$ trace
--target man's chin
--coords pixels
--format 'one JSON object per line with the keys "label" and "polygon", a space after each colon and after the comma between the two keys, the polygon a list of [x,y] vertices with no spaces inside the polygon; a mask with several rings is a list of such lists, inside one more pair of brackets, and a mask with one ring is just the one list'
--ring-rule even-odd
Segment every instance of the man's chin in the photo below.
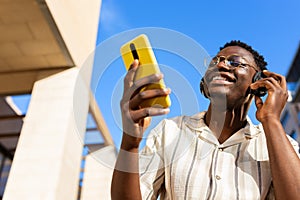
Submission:
{"label": "man's chin", "polygon": [[227,88],[223,87],[219,87],[217,88],[213,88],[209,89],[209,95],[211,98],[215,98],[222,99],[226,100],[228,95],[230,91]]}

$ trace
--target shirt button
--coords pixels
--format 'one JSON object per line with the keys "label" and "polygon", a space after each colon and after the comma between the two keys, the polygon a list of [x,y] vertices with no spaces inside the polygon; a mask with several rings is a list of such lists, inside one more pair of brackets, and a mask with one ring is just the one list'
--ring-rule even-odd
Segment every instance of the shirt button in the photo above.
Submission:
{"label": "shirt button", "polygon": [[219,151],[222,152],[223,150],[223,148],[219,148]]}
{"label": "shirt button", "polygon": [[214,177],[218,180],[220,180],[222,178],[218,175],[217,175]]}

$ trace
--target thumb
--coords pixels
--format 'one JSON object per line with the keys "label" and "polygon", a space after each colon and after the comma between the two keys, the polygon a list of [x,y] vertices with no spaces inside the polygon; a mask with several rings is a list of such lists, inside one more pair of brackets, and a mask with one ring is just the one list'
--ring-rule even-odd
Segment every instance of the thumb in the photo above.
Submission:
{"label": "thumb", "polygon": [[258,110],[261,109],[262,105],[263,107],[263,102],[261,98],[257,96],[255,96],[255,104]]}

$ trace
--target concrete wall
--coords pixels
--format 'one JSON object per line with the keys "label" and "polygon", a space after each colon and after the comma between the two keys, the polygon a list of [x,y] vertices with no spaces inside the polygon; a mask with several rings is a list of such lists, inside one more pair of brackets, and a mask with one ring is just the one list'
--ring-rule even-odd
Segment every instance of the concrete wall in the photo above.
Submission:
{"label": "concrete wall", "polygon": [[64,71],[36,82],[32,92],[32,96],[28,111],[26,116],[13,162],[4,196],[5,200],[16,200],[20,199],[25,200],[39,200],[58,199],[67,200],[77,199],[78,185],[83,142],[81,140],[85,131],[86,121],[89,104],[89,84],[91,75],[93,60],[93,51],[95,47],[101,0],[47,0],[46,2],[74,62],[76,67]]}

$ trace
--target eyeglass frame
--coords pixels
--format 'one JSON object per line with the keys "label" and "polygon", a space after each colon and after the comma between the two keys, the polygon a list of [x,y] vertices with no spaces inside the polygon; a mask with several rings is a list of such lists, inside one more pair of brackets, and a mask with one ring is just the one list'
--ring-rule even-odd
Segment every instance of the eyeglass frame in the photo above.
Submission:
{"label": "eyeglass frame", "polygon": [[[212,67],[217,66],[220,62],[225,61],[226,66],[228,66],[235,69],[236,68],[241,67],[239,66],[243,66],[244,69],[247,66],[249,66],[253,68],[256,72],[261,71],[259,70],[255,67],[252,65],[248,63],[235,62],[234,60],[234,62],[239,64],[240,65],[236,66],[231,65],[229,60],[227,59],[232,56],[236,56],[241,58],[246,61],[248,60],[243,57],[235,54],[230,54],[232,55],[225,56],[221,56],[219,55],[215,56],[211,59],[209,64],[208,67]],[[217,58],[217,60],[216,64],[212,65],[211,64],[214,58]],[[223,58],[224,60],[220,61],[222,60],[219,58]]]}

